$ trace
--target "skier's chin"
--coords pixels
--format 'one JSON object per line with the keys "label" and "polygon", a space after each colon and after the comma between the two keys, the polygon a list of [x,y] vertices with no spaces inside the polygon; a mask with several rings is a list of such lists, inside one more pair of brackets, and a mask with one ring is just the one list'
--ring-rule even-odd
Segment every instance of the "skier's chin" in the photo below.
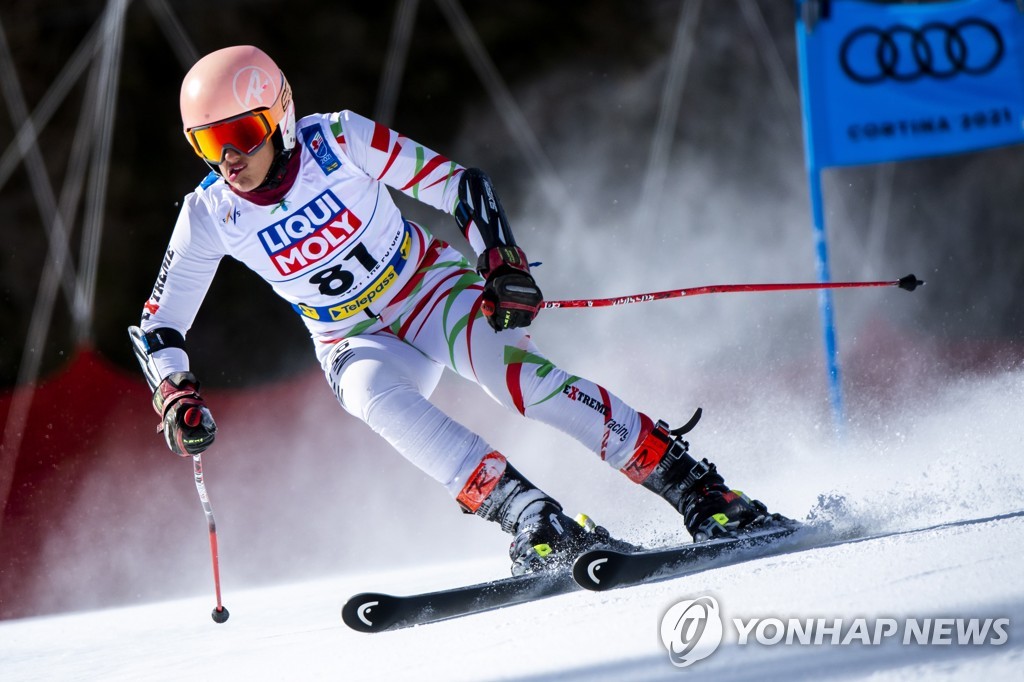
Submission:
{"label": "skier's chin", "polygon": [[230,185],[235,189],[242,192],[249,192],[255,189],[260,183],[249,174],[244,172],[236,174],[230,174],[225,178]]}

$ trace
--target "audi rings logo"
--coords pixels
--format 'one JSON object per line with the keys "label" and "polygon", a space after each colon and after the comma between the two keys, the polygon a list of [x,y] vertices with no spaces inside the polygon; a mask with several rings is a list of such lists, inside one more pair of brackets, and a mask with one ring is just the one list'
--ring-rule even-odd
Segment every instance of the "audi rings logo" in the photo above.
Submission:
{"label": "audi rings logo", "polygon": [[998,29],[988,21],[978,18],[967,18],[953,24],[933,22],[914,28],[903,25],[896,25],[884,30],[874,27],[862,27],[849,34],[843,41],[840,48],[840,64],[844,72],[851,80],[863,84],[877,84],[889,79],[900,82],[911,82],[924,77],[947,79],[959,74],[980,75],[990,72],[999,64],[1005,53],[1004,41]]}
{"label": "audi rings logo", "polygon": [[666,613],[662,620],[660,630],[662,642],[667,649],[672,664],[678,667],[686,667],[711,655],[719,646],[723,637],[723,626],[717,601],[713,597],[705,596],[692,600],[686,600],[673,605]]}

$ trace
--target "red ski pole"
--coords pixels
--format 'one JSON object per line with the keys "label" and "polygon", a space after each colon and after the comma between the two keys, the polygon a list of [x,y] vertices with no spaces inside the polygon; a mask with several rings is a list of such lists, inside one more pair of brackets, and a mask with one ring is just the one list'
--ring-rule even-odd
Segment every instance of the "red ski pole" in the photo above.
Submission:
{"label": "red ski pole", "polygon": [[848,288],[875,287],[898,287],[908,291],[912,291],[925,283],[911,274],[897,280],[891,281],[808,283],[748,284],[713,285],[646,293],[613,298],[546,301],[542,304],[542,308],[580,308],[603,307],[645,302],[696,295],[721,293],[833,289]]}
{"label": "red ski pole", "polygon": [[219,566],[219,558],[216,531],[216,525],[211,504],[204,484],[201,455],[196,453],[193,457],[195,482],[208,524],[216,598],[216,605],[211,615],[213,620],[218,623],[223,623],[229,618],[229,611],[222,605]]}

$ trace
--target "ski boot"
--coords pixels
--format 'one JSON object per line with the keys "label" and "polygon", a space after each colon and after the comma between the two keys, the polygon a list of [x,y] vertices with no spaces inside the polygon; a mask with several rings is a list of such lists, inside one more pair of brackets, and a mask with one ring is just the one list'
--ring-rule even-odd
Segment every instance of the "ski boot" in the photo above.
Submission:
{"label": "ski boot", "polygon": [[687,425],[671,431],[665,422],[659,421],[638,448],[630,462],[623,470],[629,477],[669,502],[683,517],[684,526],[696,542],[719,537],[731,537],[748,528],[768,524],[782,523],[787,520],[776,514],[770,514],[764,504],[726,486],[715,465],[706,459],[694,460],[689,454],[689,443],[680,438],[695,426],[701,415],[699,408]]}
{"label": "ski boot", "polygon": [[613,539],[605,528],[597,525],[587,516],[581,513],[572,519],[565,515],[557,502],[551,500],[526,508],[518,524],[515,537],[510,547],[511,571],[513,575],[520,575],[537,571],[570,566],[577,556],[588,550],[598,548],[630,552],[639,548],[619,540]]}
{"label": "ski boot", "polygon": [[[503,530],[515,536],[508,551],[512,561],[511,572],[516,576],[529,573],[569,567],[578,555],[590,549],[603,548],[625,551],[638,551],[638,547],[611,537],[608,531],[582,514],[573,519],[564,514],[561,505],[531,483],[498,453],[491,453],[485,459],[457,499],[464,510],[499,524]],[[485,495],[474,481],[485,480]],[[489,471],[480,477],[481,468]]]}

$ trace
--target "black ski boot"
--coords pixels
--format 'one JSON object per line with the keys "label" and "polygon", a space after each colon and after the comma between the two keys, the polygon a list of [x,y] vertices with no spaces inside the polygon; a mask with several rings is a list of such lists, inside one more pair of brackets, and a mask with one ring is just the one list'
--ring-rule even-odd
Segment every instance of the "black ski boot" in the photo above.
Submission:
{"label": "black ski boot", "polygon": [[514,576],[537,571],[570,566],[574,559],[585,551],[596,548],[614,548],[626,551],[637,548],[612,539],[605,528],[597,525],[584,514],[571,519],[562,512],[562,508],[553,501],[533,505],[524,510],[509,551],[512,562],[511,571]]}
{"label": "black ski boot", "polygon": [[699,409],[689,423],[671,432],[666,423],[659,420],[632,460],[646,462],[650,473],[640,480],[630,476],[666,500],[682,515],[685,527],[696,542],[718,537],[730,537],[747,527],[783,520],[779,515],[769,514],[764,504],[726,486],[715,465],[706,459],[696,461],[689,454],[689,444],[680,437],[693,428],[700,415]]}
{"label": "black ski boot", "polygon": [[635,551],[639,548],[611,537],[608,531],[582,514],[573,519],[564,514],[561,505],[531,483],[510,464],[505,461],[502,475],[476,510],[471,510],[463,503],[464,508],[488,520],[499,523],[503,530],[515,535],[509,551],[512,562],[511,571],[514,576],[539,571],[568,567],[579,554],[594,548],[607,548],[622,551]]}

